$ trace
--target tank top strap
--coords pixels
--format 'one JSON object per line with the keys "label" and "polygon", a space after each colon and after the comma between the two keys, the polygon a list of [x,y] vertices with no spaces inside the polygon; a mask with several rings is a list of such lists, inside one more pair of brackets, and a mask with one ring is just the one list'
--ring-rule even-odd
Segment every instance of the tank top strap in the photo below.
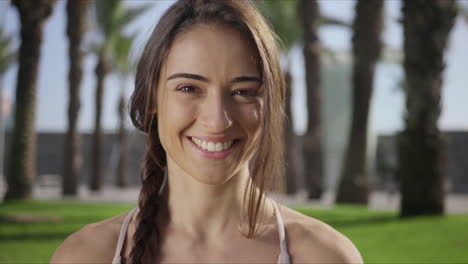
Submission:
{"label": "tank top strap", "polygon": [[276,202],[272,201],[274,208],[276,218],[278,227],[279,238],[280,244],[280,254],[278,257],[278,264],[290,264],[290,257],[287,248],[287,243],[285,233],[285,228],[283,220],[280,212],[277,205],[276,206]]}
{"label": "tank top strap", "polygon": [[113,259],[112,264],[121,264],[122,259],[121,254],[121,253],[126,236],[128,227],[133,215],[135,212],[137,208],[133,208],[127,215],[121,227],[119,235],[115,252]]}

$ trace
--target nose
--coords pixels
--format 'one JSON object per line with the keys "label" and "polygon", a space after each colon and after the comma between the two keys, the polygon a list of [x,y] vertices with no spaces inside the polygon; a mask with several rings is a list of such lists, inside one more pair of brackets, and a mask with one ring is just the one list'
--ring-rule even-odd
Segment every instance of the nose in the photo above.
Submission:
{"label": "nose", "polygon": [[205,99],[200,112],[199,119],[201,125],[205,128],[207,133],[215,134],[222,133],[232,126],[233,121],[232,120],[227,102],[226,101],[221,94],[213,94]]}

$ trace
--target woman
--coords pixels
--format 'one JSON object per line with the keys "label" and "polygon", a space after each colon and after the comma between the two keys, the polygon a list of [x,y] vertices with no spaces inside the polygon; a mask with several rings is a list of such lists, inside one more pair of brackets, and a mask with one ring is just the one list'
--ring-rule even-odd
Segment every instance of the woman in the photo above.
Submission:
{"label": "woman", "polygon": [[137,209],[101,222],[89,225],[69,237],[57,250],[52,259],[52,263],[105,263],[178,263],[182,262],[201,263],[233,262],[238,263],[305,263],[361,263],[362,259],[351,241],[324,223],[276,204],[265,196],[265,192],[271,188],[283,171],[282,143],[283,111],[285,93],[274,35],[256,9],[248,1],[232,0],[181,0],[173,5],[163,16],[151,36],[143,52],[137,69],[135,90],[130,104],[130,115],[136,127],[147,134],[147,151],[142,172],[142,188]]}

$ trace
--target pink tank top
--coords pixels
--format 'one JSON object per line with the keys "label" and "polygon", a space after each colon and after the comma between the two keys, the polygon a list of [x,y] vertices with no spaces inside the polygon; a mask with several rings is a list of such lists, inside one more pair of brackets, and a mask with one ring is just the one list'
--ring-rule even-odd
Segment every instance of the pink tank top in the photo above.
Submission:
{"label": "pink tank top", "polygon": [[[288,253],[285,234],[285,229],[282,217],[278,208],[275,202],[273,202],[279,233],[280,249],[280,254],[278,257],[278,264],[290,264],[290,257]],[[127,231],[128,227],[133,215],[137,208],[133,208],[127,215],[121,227],[117,244],[114,257],[112,263],[115,264],[121,264],[122,260],[121,253],[126,236]]]}

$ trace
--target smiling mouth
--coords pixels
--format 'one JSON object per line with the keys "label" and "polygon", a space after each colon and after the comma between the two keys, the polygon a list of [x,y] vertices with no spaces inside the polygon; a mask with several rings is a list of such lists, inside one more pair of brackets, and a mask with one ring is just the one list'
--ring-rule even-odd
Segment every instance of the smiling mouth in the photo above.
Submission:
{"label": "smiling mouth", "polygon": [[192,137],[186,137],[194,144],[199,148],[205,151],[213,153],[219,153],[224,152],[231,149],[240,142],[240,139],[236,139],[224,142],[216,142],[204,141],[200,139]]}

